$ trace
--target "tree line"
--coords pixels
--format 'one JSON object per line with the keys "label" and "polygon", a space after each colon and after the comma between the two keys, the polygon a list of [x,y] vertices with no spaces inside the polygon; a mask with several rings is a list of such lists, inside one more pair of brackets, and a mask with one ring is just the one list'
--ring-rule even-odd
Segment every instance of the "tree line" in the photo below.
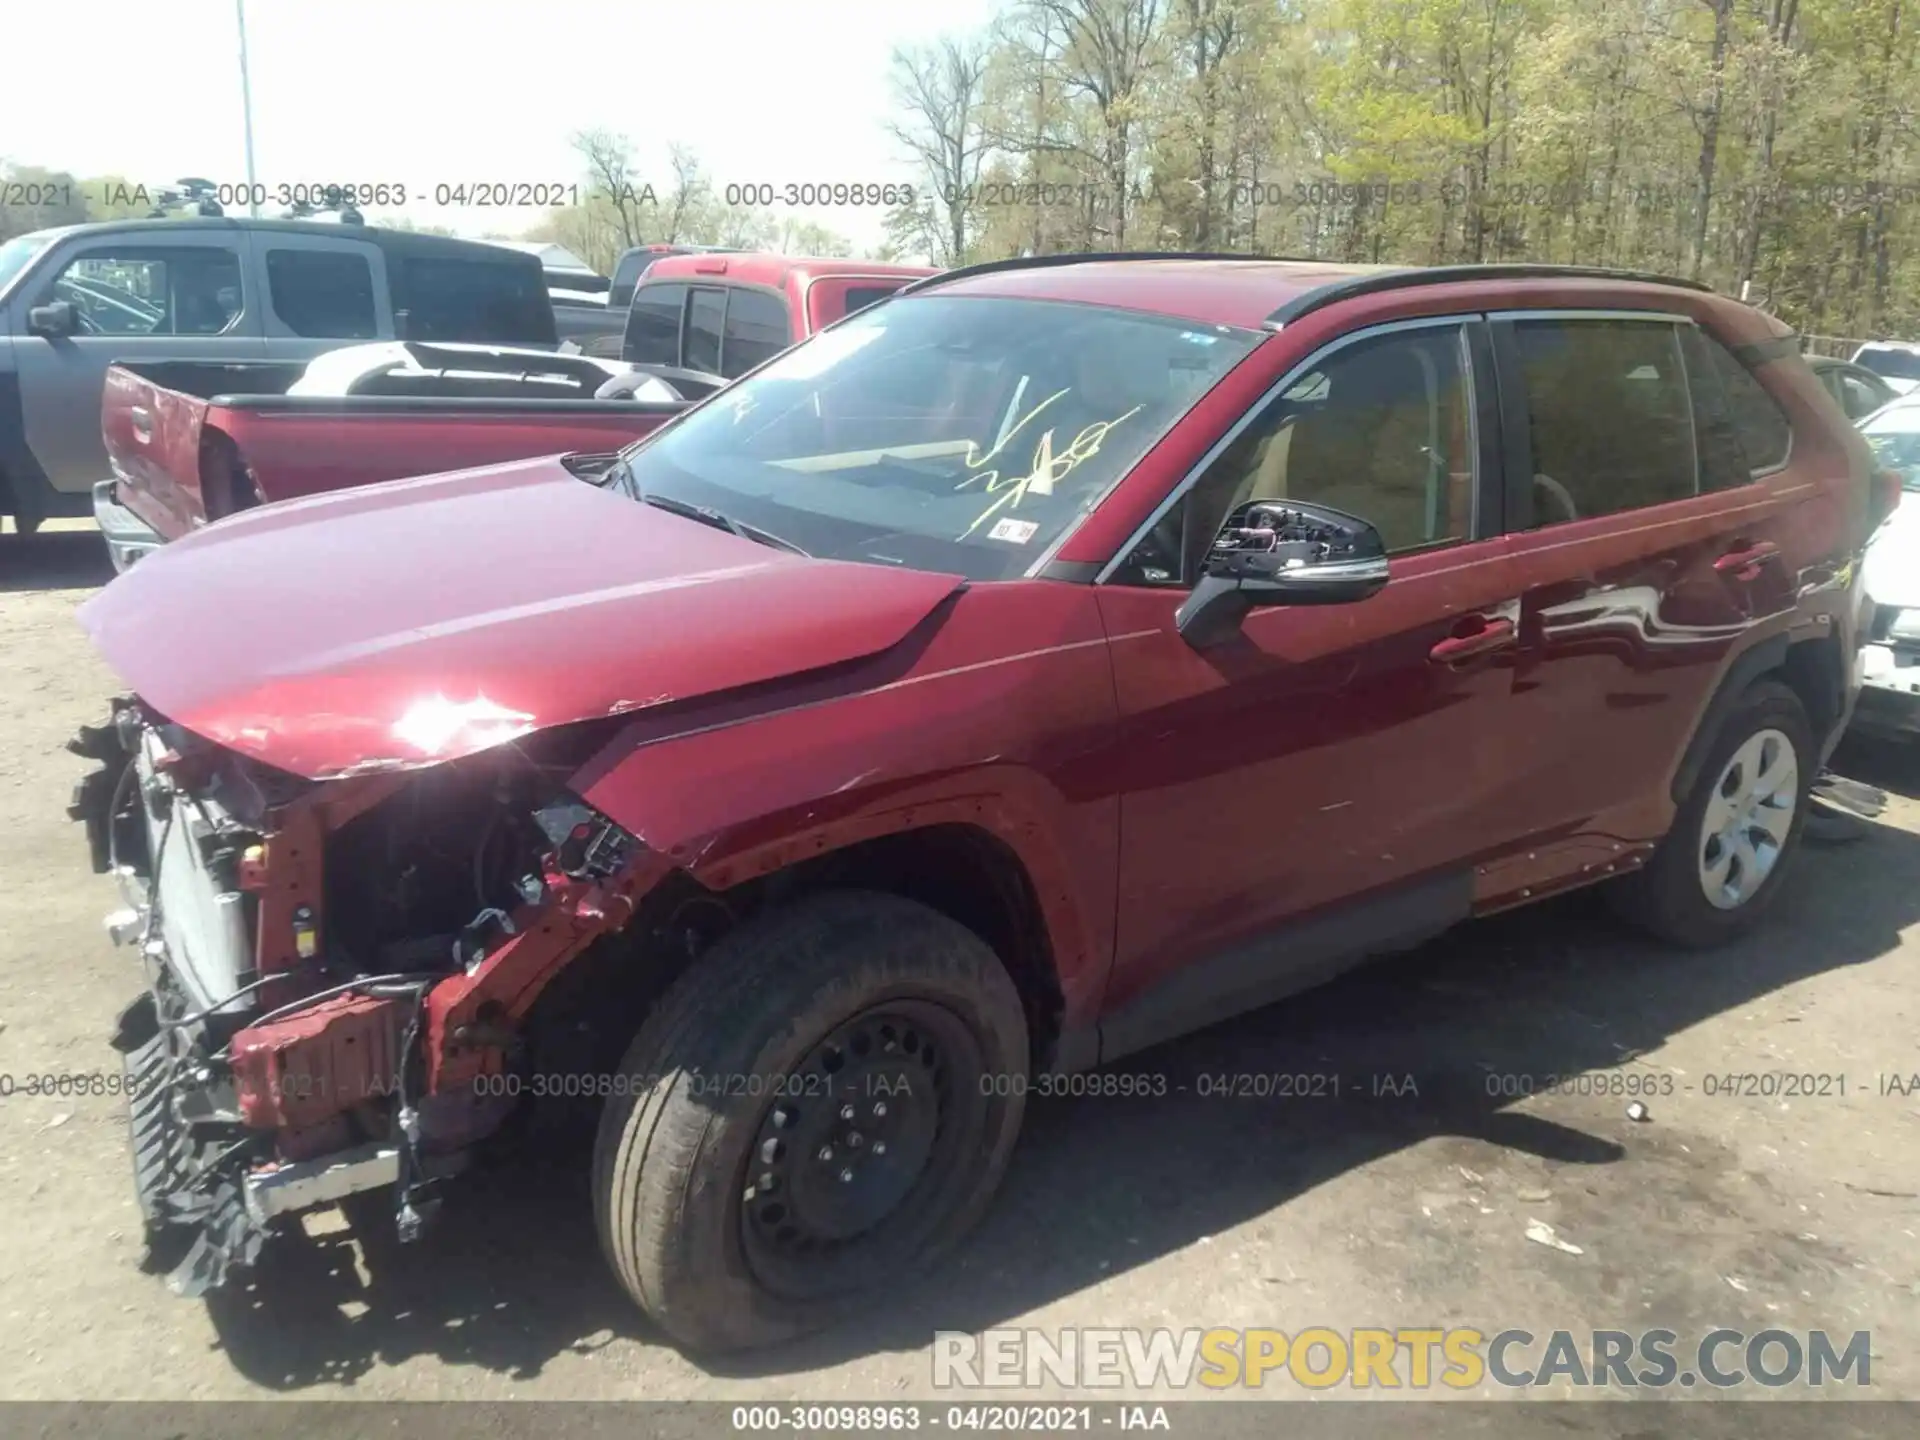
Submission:
{"label": "tree line", "polygon": [[891,245],[948,264],[1032,253],[1145,249],[1256,252],[1356,262],[1429,264],[1528,260],[1647,269],[1698,278],[1755,300],[1811,334],[1920,336],[1920,0],[1012,0],[988,28],[895,54],[896,138],[923,176],[919,203],[890,216]]}

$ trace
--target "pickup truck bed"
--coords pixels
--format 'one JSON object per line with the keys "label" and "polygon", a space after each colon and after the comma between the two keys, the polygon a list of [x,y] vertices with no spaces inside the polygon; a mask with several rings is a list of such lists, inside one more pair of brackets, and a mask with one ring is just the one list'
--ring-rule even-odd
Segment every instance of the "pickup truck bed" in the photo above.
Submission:
{"label": "pickup truck bed", "polygon": [[285,393],[304,371],[303,364],[156,362],[112,366],[105,384],[101,425],[114,477],[97,488],[95,510],[117,569],[126,569],[140,554],[201,525],[252,505],[389,480],[555,454],[611,452],[651,431],[690,403],[615,399],[517,398],[511,394],[290,396]]}

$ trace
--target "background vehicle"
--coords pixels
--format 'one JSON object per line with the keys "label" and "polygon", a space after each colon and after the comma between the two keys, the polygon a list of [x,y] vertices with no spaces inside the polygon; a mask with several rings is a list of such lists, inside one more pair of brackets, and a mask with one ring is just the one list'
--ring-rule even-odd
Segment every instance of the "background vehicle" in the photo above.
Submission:
{"label": "background vehicle", "polygon": [[1409,947],[1462,920],[1604,881],[1623,915],[1678,945],[1714,946],[1763,919],[1799,842],[1809,785],[1848,719],[1863,604],[1857,560],[1876,520],[1872,454],[1808,373],[1785,326],[1693,282],[1541,265],[1390,270],[1226,257],[1120,255],[1007,262],[935,276],[771,361],[623,457],[593,486],[550,459],[293,502],[199,531],[119,578],[80,611],[96,647],[138,696],[74,744],[103,762],[75,800],[95,858],[161,877],[115,925],[143,939],[156,987],[123,1016],[141,1199],[153,1230],[194,1246],[176,1277],[203,1286],[250,1259],[272,1218],[348,1191],[388,1189],[407,1237],[425,1200],[534,1087],[601,1098],[593,1177],[602,1247],[629,1293],[681,1342],[709,1350],[774,1342],[841,1316],[947,1250],[984,1211],[1012,1153],[1031,1076],[1099,1064],[1313,985],[1372,953]]}
{"label": "background vehicle", "polygon": [[559,339],[537,259],[490,245],[416,233],[312,222],[189,217],[80,225],[19,236],[0,247],[0,511],[29,533],[46,517],[87,515],[95,487],[109,475],[100,424],[103,382],[110,362],[301,362],[350,341],[400,338],[554,347]]}
{"label": "background vehicle", "polygon": [[624,315],[630,305],[634,288],[652,264],[667,256],[689,254],[736,254],[744,252],[734,247],[686,245],[667,243],[652,243],[629,248],[622,253],[615,265],[607,296],[608,306]]}
{"label": "background vehicle", "polygon": [[[721,385],[719,378],[657,368],[641,374],[617,362],[531,350],[397,342],[344,348],[307,364],[164,362],[110,368],[101,422],[114,477],[97,487],[94,511],[117,570],[197,526],[261,503],[408,476],[560,453],[614,451]],[[595,398],[629,376],[621,398]]]}
{"label": "background vehicle", "polygon": [[1807,356],[1806,361],[1815,376],[1834,398],[1849,419],[1858,422],[1898,396],[1902,392],[1873,371],[1858,365],[1824,356]]}
{"label": "background vehicle", "polygon": [[849,260],[822,260],[761,253],[673,255],[654,262],[633,294],[620,355],[628,363],[675,365],[736,378],[773,355],[855,311],[884,298],[914,280],[938,273],[934,268]]}
{"label": "background vehicle", "polygon": [[1861,651],[1863,686],[1854,722],[1861,731],[1904,739],[1920,733],[1920,396],[1908,396],[1878,412],[1861,428],[1880,464],[1899,477],[1906,499],[1876,534],[1867,551],[1865,574],[1866,591],[1876,603],[1868,641]]}
{"label": "background vehicle", "polygon": [[1920,345],[1905,342],[1877,341],[1864,344],[1858,348],[1850,362],[1878,374],[1894,391],[1904,394],[1920,385]]}
{"label": "background vehicle", "polygon": [[625,303],[611,309],[608,292],[611,282],[566,248],[555,243],[527,241],[495,241],[490,243],[536,257],[541,262],[560,342],[573,341],[584,353],[609,357],[618,356],[625,323]]}

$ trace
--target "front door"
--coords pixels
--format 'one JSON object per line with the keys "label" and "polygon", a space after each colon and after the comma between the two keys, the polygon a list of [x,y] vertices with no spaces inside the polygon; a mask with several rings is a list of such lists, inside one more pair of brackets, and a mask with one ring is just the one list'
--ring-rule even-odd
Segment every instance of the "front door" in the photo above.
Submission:
{"label": "front door", "polygon": [[[250,283],[241,231],[173,232],[156,225],[152,233],[77,240],[55,259],[49,277],[15,299],[16,354],[27,443],[56,492],[83,493],[110,474],[100,425],[105,372],[113,361],[241,361],[262,359],[261,300]],[[72,336],[48,337],[26,333],[26,310],[57,300],[74,305],[80,328]]]}
{"label": "front door", "polygon": [[[1488,494],[1498,470],[1484,326],[1474,317],[1390,325],[1343,339],[1288,371],[1149,526],[1098,588],[1112,650],[1121,719],[1122,844],[1116,956],[1101,1033],[1108,1057],[1299,989],[1359,955],[1420,939],[1469,912],[1474,856],[1505,838],[1483,799],[1503,758],[1518,599]],[[1319,502],[1371,520],[1387,541],[1393,575],[1381,594],[1353,605],[1255,610],[1225,643],[1197,649],[1176,631],[1174,616],[1223,517],[1249,498]]]}

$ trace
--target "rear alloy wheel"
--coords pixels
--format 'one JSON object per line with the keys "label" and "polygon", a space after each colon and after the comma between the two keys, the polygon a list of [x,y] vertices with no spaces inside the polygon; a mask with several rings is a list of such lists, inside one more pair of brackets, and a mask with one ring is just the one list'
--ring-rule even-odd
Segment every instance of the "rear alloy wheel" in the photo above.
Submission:
{"label": "rear alloy wheel", "polygon": [[1736,910],[1761,889],[1781,858],[1799,810],[1799,769],[1792,739],[1777,728],[1755,731],[1734,753],[1714,785],[1703,816],[1699,856],[1699,880],[1710,903],[1722,910]]}
{"label": "rear alloy wheel", "polygon": [[850,891],[821,894],[758,917],[723,938],[670,987],[637,1035],[601,1120],[596,1152],[596,1211],[603,1247],[622,1283],[656,1322],[690,1349],[716,1351],[776,1343],[831,1323],[945,1253],[985,1211],[1010,1159],[1022,1113],[1029,1044],[1021,999],[1000,959],[971,931],[935,911],[892,895]]}
{"label": "rear alloy wheel", "polygon": [[1733,706],[1670,830],[1644,868],[1611,884],[1610,897],[1626,919],[1660,938],[1692,948],[1708,948],[1733,940],[1757,922],[1779,888],[1804,825],[1814,752],[1811,728],[1799,697],[1783,684],[1764,680],[1748,689]]}

